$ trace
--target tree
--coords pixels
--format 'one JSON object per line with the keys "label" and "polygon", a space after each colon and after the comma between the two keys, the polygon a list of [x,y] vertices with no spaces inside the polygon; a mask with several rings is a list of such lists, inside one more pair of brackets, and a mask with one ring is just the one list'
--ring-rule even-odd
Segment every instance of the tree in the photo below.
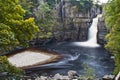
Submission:
{"label": "tree", "polygon": [[19,4],[18,0],[0,0],[0,51],[7,50],[11,50],[17,46],[26,46],[27,48],[28,44],[27,41],[28,41],[34,38],[35,36],[34,34],[39,31],[38,27],[35,25],[34,18],[32,18],[24,19],[25,13],[26,12]]}
{"label": "tree", "polygon": [[[2,80],[6,80],[6,79],[10,80],[16,79],[14,78],[20,78],[21,74],[22,76],[23,71],[21,69],[17,68],[10,63],[9,62],[7,59],[8,58],[4,56],[0,56],[0,73],[4,73],[7,72],[9,76],[7,77],[8,76],[3,77],[2,75]],[[10,78],[8,79],[8,77],[11,77],[11,79]],[[1,80],[1,76],[0,78]],[[21,79],[17,79],[19,80]]]}
{"label": "tree", "polygon": [[[20,0],[19,3],[26,11],[25,18],[29,18],[29,17],[33,16],[33,12],[34,2],[33,4],[32,0]],[[34,0],[34,1],[35,1],[36,0]]]}
{"label": "tree", "polygon": [[93,0],[71,0],[71,2],[73,6],[77,6],[78,10],[82,12],[85,12],[90,10],[93,5]]}
{"label": "tree", "polygon": [[39,5],[34,14],[35,14],[36,18],[36,22],[39,27],[40,31],[38,34],[38,38],[49,38],[52,34],[52,30],[55,24],[56,24],[55,21],[55,17],[53,16],[54,14],[52,9],[50,9],[50,7],[47,2],[44,3]]}
{"label": "tree", "polygon": [[113,0],[106,5],[108,6],[105,6],[105,17],[107,26],[110,31],[109,35],[108,33],[106,37],[108,40],[108,41],[106,45],[106,48],[113,53],[114,53],[115,59],[115,68],[114,73],[117,74],[120,70],[120,35],[119,37],[120,33],[120,6],[119,8],[120,1],[118,0]]}
{"label": "tree", "polygon": [[56,1],[57,0],[46,0],[46,1],[52,10],[53,7],[55,7]]}

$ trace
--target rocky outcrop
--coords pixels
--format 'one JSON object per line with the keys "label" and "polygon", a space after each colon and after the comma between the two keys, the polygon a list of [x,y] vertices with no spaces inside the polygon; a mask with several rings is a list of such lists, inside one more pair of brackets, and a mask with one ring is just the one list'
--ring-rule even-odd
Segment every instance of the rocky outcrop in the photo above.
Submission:
{"label": "rocky outcrop", "polygon": [[102,45],[106,44],[106,40],[105,37],[108,32],[108,30],[107,30],[105,22],[103,17],[100,17],[98,20],[98,31],[97,38],[97,42]]}
{"label": "rocky outcrop", "polygon": [[[58,73],[54,75],[46,76],[44,76],[40,75],[42,76],[37,76],[37,74],[35,78],[32,79],[35,80],[114,80],[115,76],[116,75],[106,75],[102,78],[103,77],[99,78],[91,76],[79,75],[78,75],[76,71],[72,70],[68,71],[68,74],[67,75],[63,75]],[[27,80],[29,80],[27,79],[32,80],[31,77],[31,76],[25,79]],[[115,79],[118,80],[120,79]]]}
{"label": "rocky outcrop", "polygon": [[83,21],[82,20],[82,19],[80,20],[83,22],[79,22],[79,23],[72,24],[74,25],[72,26],[69,24],[64,27],[65,28],[59,27],[59,29],[55,29],[54,34],[55,39],[58,41],[70,40],[74,41],[79,40],[79,41],[83,41],[87,40],[88,29],[90,25],[90,23],[88,22],[89,20],[88,18],[88,21],[86,21],[83,19]]}
{"label": "rocky outcrop", "polygon": [[104,75],[103,80],[114,80],[115,75]]}
{"label": "rocky outcrop", "polygon": [[96,15],[100,13],[100,9],[98,8],[92,7],[88,10],[84,12],[78,11],[76,11],[76,7],[71,5],[73,4],[69,1],[71,0],[60,0],[59,3],[56,4],[56,9],[55,7],[56,15],[57,17],[58,15],[58,23],[59,21],[60,25],[54,27],[53,34],[55,35],[53,35],[56,40],[59,41],[69,40],[74,41],[86,41],[88,38],[88,30],[92,22],[92,18],[96,16]]}

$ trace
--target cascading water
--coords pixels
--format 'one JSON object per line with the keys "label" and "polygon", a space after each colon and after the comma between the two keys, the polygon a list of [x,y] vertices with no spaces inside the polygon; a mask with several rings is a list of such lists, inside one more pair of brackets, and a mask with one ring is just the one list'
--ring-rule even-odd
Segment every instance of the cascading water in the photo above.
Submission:
{"label": "cascading water", "polygon": [[103,15],[98,15],[95,19],[94,17],[91,27],[89,29],[88,40],[84,42],[74,42],[73,44],[78,46],[89,47],[99,47],[100,46],[97,42],[97,38],[96,38],[98,30],[97,29],[98,18],[102,16]]}

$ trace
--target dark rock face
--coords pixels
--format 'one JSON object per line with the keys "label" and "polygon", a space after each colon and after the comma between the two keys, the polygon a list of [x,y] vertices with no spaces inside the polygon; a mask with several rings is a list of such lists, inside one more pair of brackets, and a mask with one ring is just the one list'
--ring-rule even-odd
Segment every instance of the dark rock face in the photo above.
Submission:
{"label": "dark rock face", "polygon": [[67,1],[61,0],[60,2],[56,4],[55,12],[56,10],[56,16],[58,16],[58,22],[60,22],[60,24],[59,25],[54,27],[53,33],[53,37],[57,40],[55,41],[63,41],[67,40],[76,41],[86,41],[88,38],[88,30],[92,22],[92,18],[93,18],[98,14],[101,12],[99,8],[90,7],[92,8],[84,12],[76,12],[76,10],[74,6],[72,6],[72,3],[70,1],[66,0]]}
{"label": "dark rock face", "polygon": [[105,37],[108,32],[108,31],[106,27],[105,22],[103,17],[102,17],[98,19],[98,31],[97,38],[97,42],[102,45],[106,44],[107,41],[106,41]]}

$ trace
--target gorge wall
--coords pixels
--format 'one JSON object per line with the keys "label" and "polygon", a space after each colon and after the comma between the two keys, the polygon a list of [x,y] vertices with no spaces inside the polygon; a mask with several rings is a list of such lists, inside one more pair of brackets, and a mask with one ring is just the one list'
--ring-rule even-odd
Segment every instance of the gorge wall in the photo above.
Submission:
{"label": "gorge wall", "polygon": [[98,26],[97,24],[98,27],[97,40],[98,43],[102,45],[105,45],[107,41],[105,38],[105,37],[108,32],[108,30],[107,30],[105,22],[103,17],[102,17],[98,19]]}
{"label": "gorge wall", "polygon": [[[53,20],[57,20],[54,22],[58,22],[58,24],[54,26],[52,31],[52,35],[51,37],[47,39],[46,38],[41,39],[37,39],[30,41],[30,46],[38,46],[43,45],[52,41],[56,42],[65,41],[84,41],[88,40],[88,30],[91,25],[92,21],[93,18],[97,16],[97,14],[101,13],[102,11],[101,6],[96,4],[91,3],[88,1],[87,3],[83,3],[85,4],[81,9],[80,3],[81,3],[80,1],[70,0],[53,0],[56,1],[52,4],[55,4],[53,8],[54,13],[50,16],[54,16],[57,17]],[[41,4],[46,2],[48,0],[38,0],[39,5],[41,5]],[[34,11],[38,9],[37,8],[36,6]],[[77,8],[80,7],[79,9]]]}
{"label": "gorge wall", "polygon": [[101,12],[100,8],[99,7],[95,7],[91,6],[88,10],[86,10],[83,12],[77,10],[76,6],[74,6],[73,7],[72,2],[69,1],[71,0],[61,0],[61,1],[57,3],[55,8],[56,14],[58,17],[58,22],[60,22],[60,25],[54,27],[54,38],[58,41],[70,40],[73,41],[86,41],[88,37],[88,30],[92,22],[92,18],[94,17]]}

